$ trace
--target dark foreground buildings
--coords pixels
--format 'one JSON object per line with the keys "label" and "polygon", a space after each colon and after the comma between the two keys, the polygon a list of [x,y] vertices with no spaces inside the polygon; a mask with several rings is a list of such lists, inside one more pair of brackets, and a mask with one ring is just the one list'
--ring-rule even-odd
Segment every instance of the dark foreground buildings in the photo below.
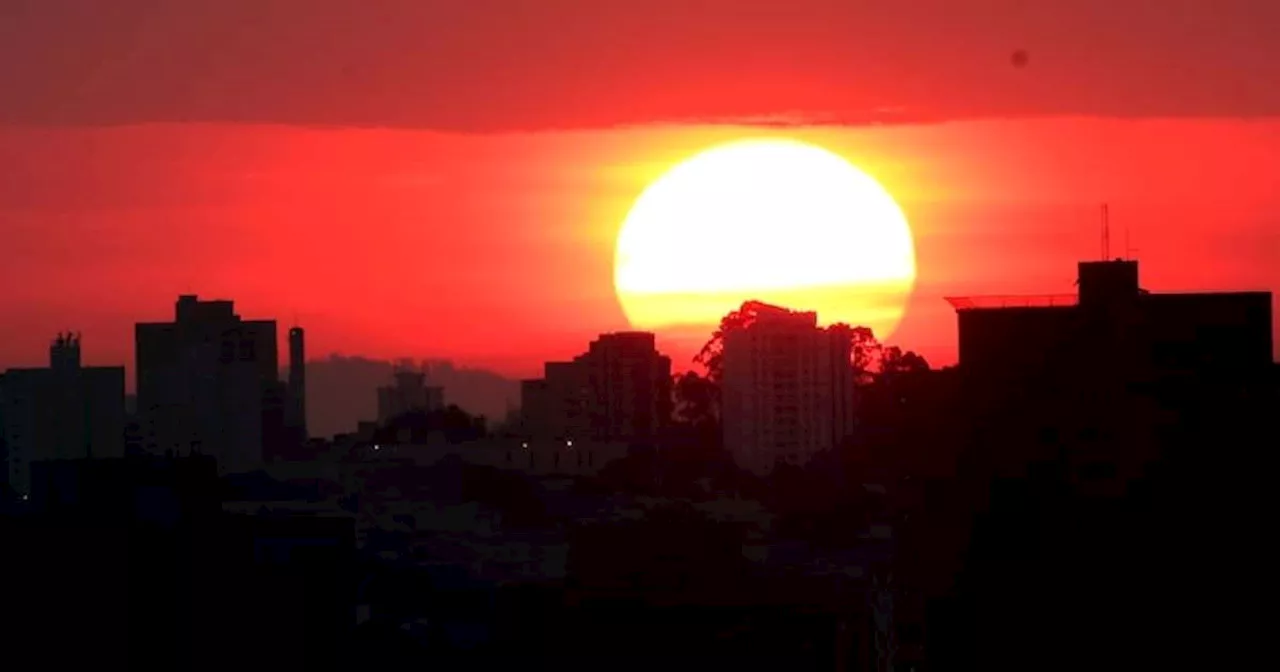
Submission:
{"label": "dark foreground buildings", "polygon": [[930,501],[902,555],[921,558],[919,582],[942,596],[931,602],[930,657],[937,669],[1218,669],[1251,656],[1265,639],[1248,624],[1246,596],[1258,592],[1267,573],[1262,559],[1269,512],[1266,455],[1278,445],[1271,293],[1157,294],[1141,289],[1134,260],[1081,262],[1078,297],[1013,297],[950,299],[958,311],[960,348],[956,478],[931,484]]}
{"label": "dark foreground buildings", "polygon": [[1139,287],[1138,262],[1130,260],[1080,262],[1078,269],[1078,295],[1035,297],[977,297],[948,299],[958,311],[960,366],[967,371],[990,380],[993,386],[1019,382],[1041,387],[1078,381],[1126,378],[1134,382],[1156,382],[1189,375],[1236,376],[1264,371],[1272,364],[1272,297],[1270,292],[1199,293],[1152,293]]}
{"label": "dark foreground buildings", "polygon": [[[993,456],[1003,466],[1018,469],[1030,458],[1051,458],[1057,452],[1069,462],[1071,480],[1082,487],[1122,493],[1130,481],[1140,478],[1165,444],[1183,439],[1172,427],[1208,421],[1196,419],[1237,395],[1248,397],[1266,389],[1273,368],[1272,299],[1270,292],[1159,294],[1140,289],[1137,261],[1118,260],[1079,263],[1078,297],[1004,298],[997,307],[982,299],[950,299],[958,310],[960,369],[965,380],[966,408],[979,432],[978,441],[992,448],[1014,447],[1015,455]],[[1211,427],[1197,424],[1193,427],[1228,435],[1233,425]],[[1041,452],[1033,457],[1024,450],[1032,444]]]}
{"label": "dark foreground buildings", "polygon": [[[483,499],[498,512],[511,546],[565,553],[563,578],[477,586],[478,535],[446,544],[447,533],[399,513],[371,532],[360,560],[349,518],[225,514],[217,470],[206,456],[36,462],[23,515],[0,519],[8,577],[9,641],[66,642],[10,667],[158,669],[630,669],[1051,670],[1225,669],[1268,660],[1265,612],[1271,568],[1269,454],[1277,442],[1271,296],[1263,293],[1163,295],[1140,290],[1136,263],[1120,261],[1081,264],[1079,296],[954,300],[959,312],[961,364],[953,370],[888,377],[859,399],[862,418],[851,474],[884,479],[836,481],[867,495],[834,510],[803,491],[825,482],[786,468],[761,496],[781,507],[766,537],[751,517],[717,519],[678,506],[609,512],[605,494],[559,475],[537,486],[473,469],[440,469],[438,486],[409,464],[396,463],[371,481],[387,480],[385,505],[421,497],[431,511]],[[662,425],[667,363],[644,334],[605,337],[577,362],[549,366],[547,380],[529,382],[534,424],[558,439],[567,431],[644,439]],[[182,342],[193,363],[176,367],[253,391],[257,370],[229,305],[212,307],[219,328],[189,329]],[[379,488],[365,484],[341,496],[367,520],[379,510]],[[648,474],[650,452],[635,451],[632,474]],[[160,324],[162,344],[179,327]],[[746,562],[748,545],[768,560]],[[674,467],[660,484],[672,493]],[[218,385],[173,388],[206,393]]]}
{"label": "dark foreground buildings", "polygon": [[120,459],[38,462],[33,467],[32,492],[24,515],[0,517],[0,532],[5,540],[7,642],[47,642],[28,651],[25,658],[4,655],[13,668],[31,666],[58,669],[94,668],[142,670],[336,670],[355,620],[354,522],[344,518],[224,514],[220,481],[212,457],[161,458],[140,456]]}

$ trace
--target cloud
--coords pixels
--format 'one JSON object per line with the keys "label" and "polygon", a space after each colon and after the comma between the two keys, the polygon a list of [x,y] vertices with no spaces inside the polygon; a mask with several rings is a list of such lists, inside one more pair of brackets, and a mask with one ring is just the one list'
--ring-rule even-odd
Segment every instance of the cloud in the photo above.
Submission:
{"label": "cloud", "polygon": [[[313,125],[391,126],[476,132],[591,127],[687,121],[746,120],[771,125],[797,123],[874,123],[1071,114],[1141,117],[1265,116],[1280,113],[1280,43],[1271,39],[1280,27],[1280,4],[1266,0],[1050,0],[900,1],[806,0],[652,0],[629,2],[570,0],[222,0],[213,3],[150,0],[0,0],[0,124],[111,124],[163,121],[260,122]],[[1011,57],[1019,49],[1030,54],[1026,67],[1014,67]]]}

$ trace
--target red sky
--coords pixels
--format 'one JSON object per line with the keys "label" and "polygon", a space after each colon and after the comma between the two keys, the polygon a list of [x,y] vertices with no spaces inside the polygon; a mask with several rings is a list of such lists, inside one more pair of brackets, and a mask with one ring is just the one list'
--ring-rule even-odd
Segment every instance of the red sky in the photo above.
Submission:
{"label": "red sky", "polygon": [[[628,207],[646,183],[674,162],[719,141],[759,135],[797,136],[836,150],[881,180],[902,204],[915,230],[920,278],[897,342],[944,364],[954,359],[954,318],[942,295],[1070,292],[1075,260],[1097,255],[1097,204],[1111,203],[1114,251],[1121,252],[1126,228],[1143,264],[1144,285],[1151,290],[1280,288],[1280,87],[1280,44],[1268,39],[1280,25],[1280,6],[1266,2],[1038,2],[912,3],[800,2],[781,3],[653,0],[647,3],[510,2],[283,2],[159,3],[42,0],[0,7],[0,315],[0,366],[39,363],[54,331],[81,329],[90,363],[132,363],[132,322],[169,317],[178,292],[234,298],[245,316],[296,319],[309,328],[310,352],[448,357],[515,375],[532,375],[542,360],[575,354],[597,332],[627,327],[610,286],[613,239]],[[741,125],[757,117],[785,118],[786,128]],[[1012,68],[1009,53],[1026,47],[1030,67]]]}

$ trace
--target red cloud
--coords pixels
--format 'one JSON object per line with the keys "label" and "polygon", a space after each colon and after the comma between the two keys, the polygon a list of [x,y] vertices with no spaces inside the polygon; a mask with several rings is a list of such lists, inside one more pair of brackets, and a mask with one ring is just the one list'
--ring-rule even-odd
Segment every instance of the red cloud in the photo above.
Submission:
{"label": "red cloud", "polygon": [[[644,2],[595,2],[588,0],[235,0],[163,3],[139,0],[16,0],[0,6],[0,123],[86,124],[192,120],[418,127],[468,131],[593,127],[689,120],[779,123],[881,123],[1054,114],[1129,116],[1260,116],[1280,113],[1280,43],[1271,38],[1280,26],[1280,4],[1263,0],[1124,2],[1101,0],[855,2],[851,0],[648,0]],[[1022,49],[1030,56],[1020,68],[1010,60]]]}

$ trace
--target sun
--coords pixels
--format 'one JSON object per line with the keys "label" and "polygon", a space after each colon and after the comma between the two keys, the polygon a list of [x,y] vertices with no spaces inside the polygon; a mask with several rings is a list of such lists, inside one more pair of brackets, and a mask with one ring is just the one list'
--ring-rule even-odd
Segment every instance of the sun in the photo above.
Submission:
{"label": "sun", "polygon": [[815,310],[823,324],[838,322],[871,327],[880,340],[890,337],[901,320],[916,276],[914,245],[908,219],[889,193],[874,179],[833,152],[806,142],[768,139],[739,141],[711,148],[675,166],[646,188],[629,212],[617,238],[614,271],[615,291],[631,326],[670,334],[701,333],[746,300],[755,299],[797,310]]}

